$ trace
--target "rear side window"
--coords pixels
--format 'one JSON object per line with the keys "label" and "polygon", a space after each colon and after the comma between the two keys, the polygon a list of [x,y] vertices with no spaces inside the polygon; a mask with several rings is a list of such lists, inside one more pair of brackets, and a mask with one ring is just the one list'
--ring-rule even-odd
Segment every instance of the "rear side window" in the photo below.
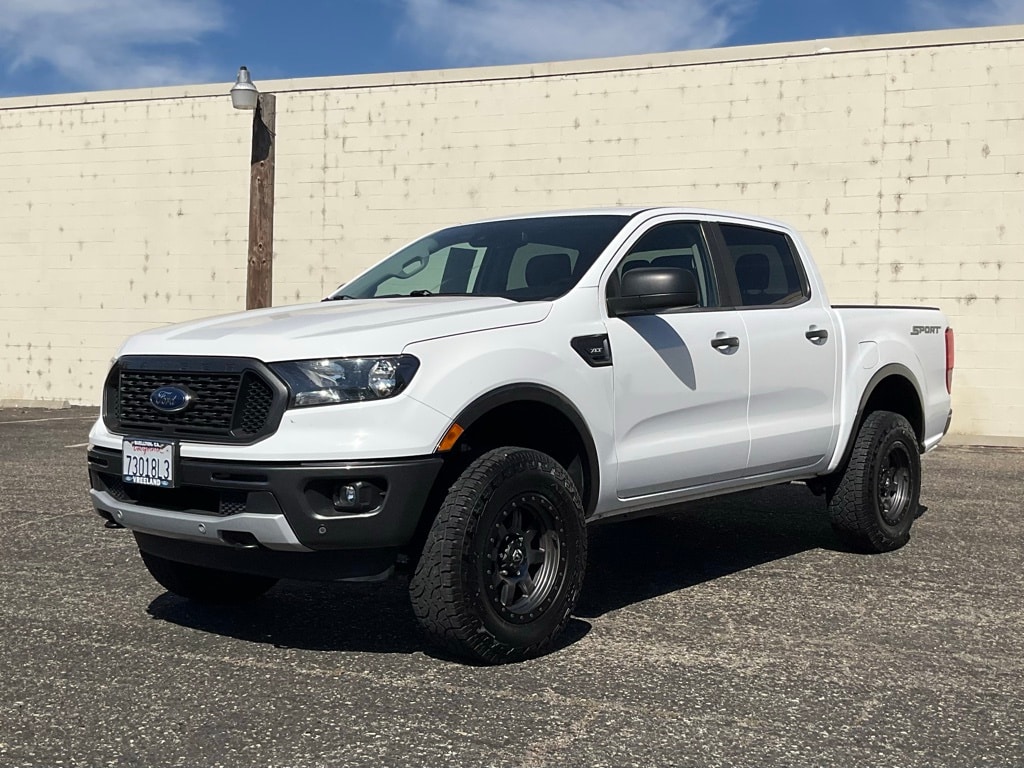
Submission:
{"label": "rear side window", "polygon": [[720,229],[726,245],[739,290],[740,302],[743,306],[784,306],[803,302],[809,295],[809,289],[801,266],[795,255],[795,250],[789,238],[783,233],[751,227],[722,224]]}

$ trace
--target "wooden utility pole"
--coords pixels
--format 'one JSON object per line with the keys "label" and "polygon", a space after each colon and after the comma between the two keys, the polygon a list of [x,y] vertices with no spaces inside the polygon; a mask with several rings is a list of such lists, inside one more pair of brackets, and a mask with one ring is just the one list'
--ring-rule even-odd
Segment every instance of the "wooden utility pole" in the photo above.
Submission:
{"label": "wooden utility pole", "polygon": [[274,183],[276,107],[274,94],[260,94],[253,118],[249,214],[249,230],[246,295],[246,310],[272,306],[273,231],[275,187]]}

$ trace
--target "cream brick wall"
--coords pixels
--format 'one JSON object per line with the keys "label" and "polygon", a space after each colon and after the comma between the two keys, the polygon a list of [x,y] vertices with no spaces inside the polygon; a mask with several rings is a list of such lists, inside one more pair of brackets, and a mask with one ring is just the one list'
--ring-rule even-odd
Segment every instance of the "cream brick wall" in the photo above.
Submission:
{"label": "cream brick wall", "polygon": [[29,106],[0,106],[0,399],[65,399],[78,403],[93,403],[112,354],[126,334],[165,323],[227,311],[244,303],[244,251],[247,234],[248,142],[247,119],[214,99],[168,99]]}
{"label": "cream brick wall", "polygon": [[[486,215],[554,208],[644,203],[682,203],[729,208],[783,218],[803,231],[825,275],[833,302],[924,303],[940,306],[951,318],[958,337],[954,432],[1024,438],[1024,27],[998,28],[797,43],[556,64],[259,83],[277,94],[278,124],[274,302],[315,300],[385,253],[430,228]],[[108,360],[125,334],[155,325],[238,309],[244,305],[249,115],[231,110],[222,86],[0,100],[0,344],[0,398],[59,399],[94,404]]]}

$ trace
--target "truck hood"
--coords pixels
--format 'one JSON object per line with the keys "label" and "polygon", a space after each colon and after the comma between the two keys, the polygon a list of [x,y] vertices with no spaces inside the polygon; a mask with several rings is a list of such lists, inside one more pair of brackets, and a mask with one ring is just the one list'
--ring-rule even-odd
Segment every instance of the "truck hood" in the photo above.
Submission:
{"label": "truck hood", "polygon": [[424,340],[542,321],[551,310],[548,302],[515,302],[497,297],[433,296],[358,300],[344,300],[250,311],[161,327],[137,334],[126,341],[118,354],[222,356],[250,357],[269,362],[312,358],[398,354],[409,344]]}

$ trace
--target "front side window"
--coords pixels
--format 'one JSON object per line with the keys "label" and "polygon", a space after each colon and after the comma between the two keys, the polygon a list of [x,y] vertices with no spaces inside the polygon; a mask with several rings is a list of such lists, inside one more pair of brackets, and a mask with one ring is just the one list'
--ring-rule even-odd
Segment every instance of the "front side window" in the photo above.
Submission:
{"label": "front side window", "polygon": [[336,292],[335,298],[378,298],[407,296],[452,295],[497,296],[517,301],[550,300],[561,296],[574,286],[629,218],[622,215],[581,215],[527,218],[465,225],[441,230],[402,249]]}
{"label": "front side window", "polygon": [[641,236],[620,262],[608,283],[607,294],[611,296],[616,294],[623,275],[635,268],[647,267],[684,269],[694,275],[698,284],[700,307],[711,307],[719,305],[709,261],[708,250],[700,225],[694,222],[671,222],[656,226]]}
{"label": "front side window", "polygon": [[809,289],[789,238],[784,233],[745,226],[721,224],[720,229],[729,253],[729,261],[734,271],[742,306],[784,306],[803,302],[809,295]]}

